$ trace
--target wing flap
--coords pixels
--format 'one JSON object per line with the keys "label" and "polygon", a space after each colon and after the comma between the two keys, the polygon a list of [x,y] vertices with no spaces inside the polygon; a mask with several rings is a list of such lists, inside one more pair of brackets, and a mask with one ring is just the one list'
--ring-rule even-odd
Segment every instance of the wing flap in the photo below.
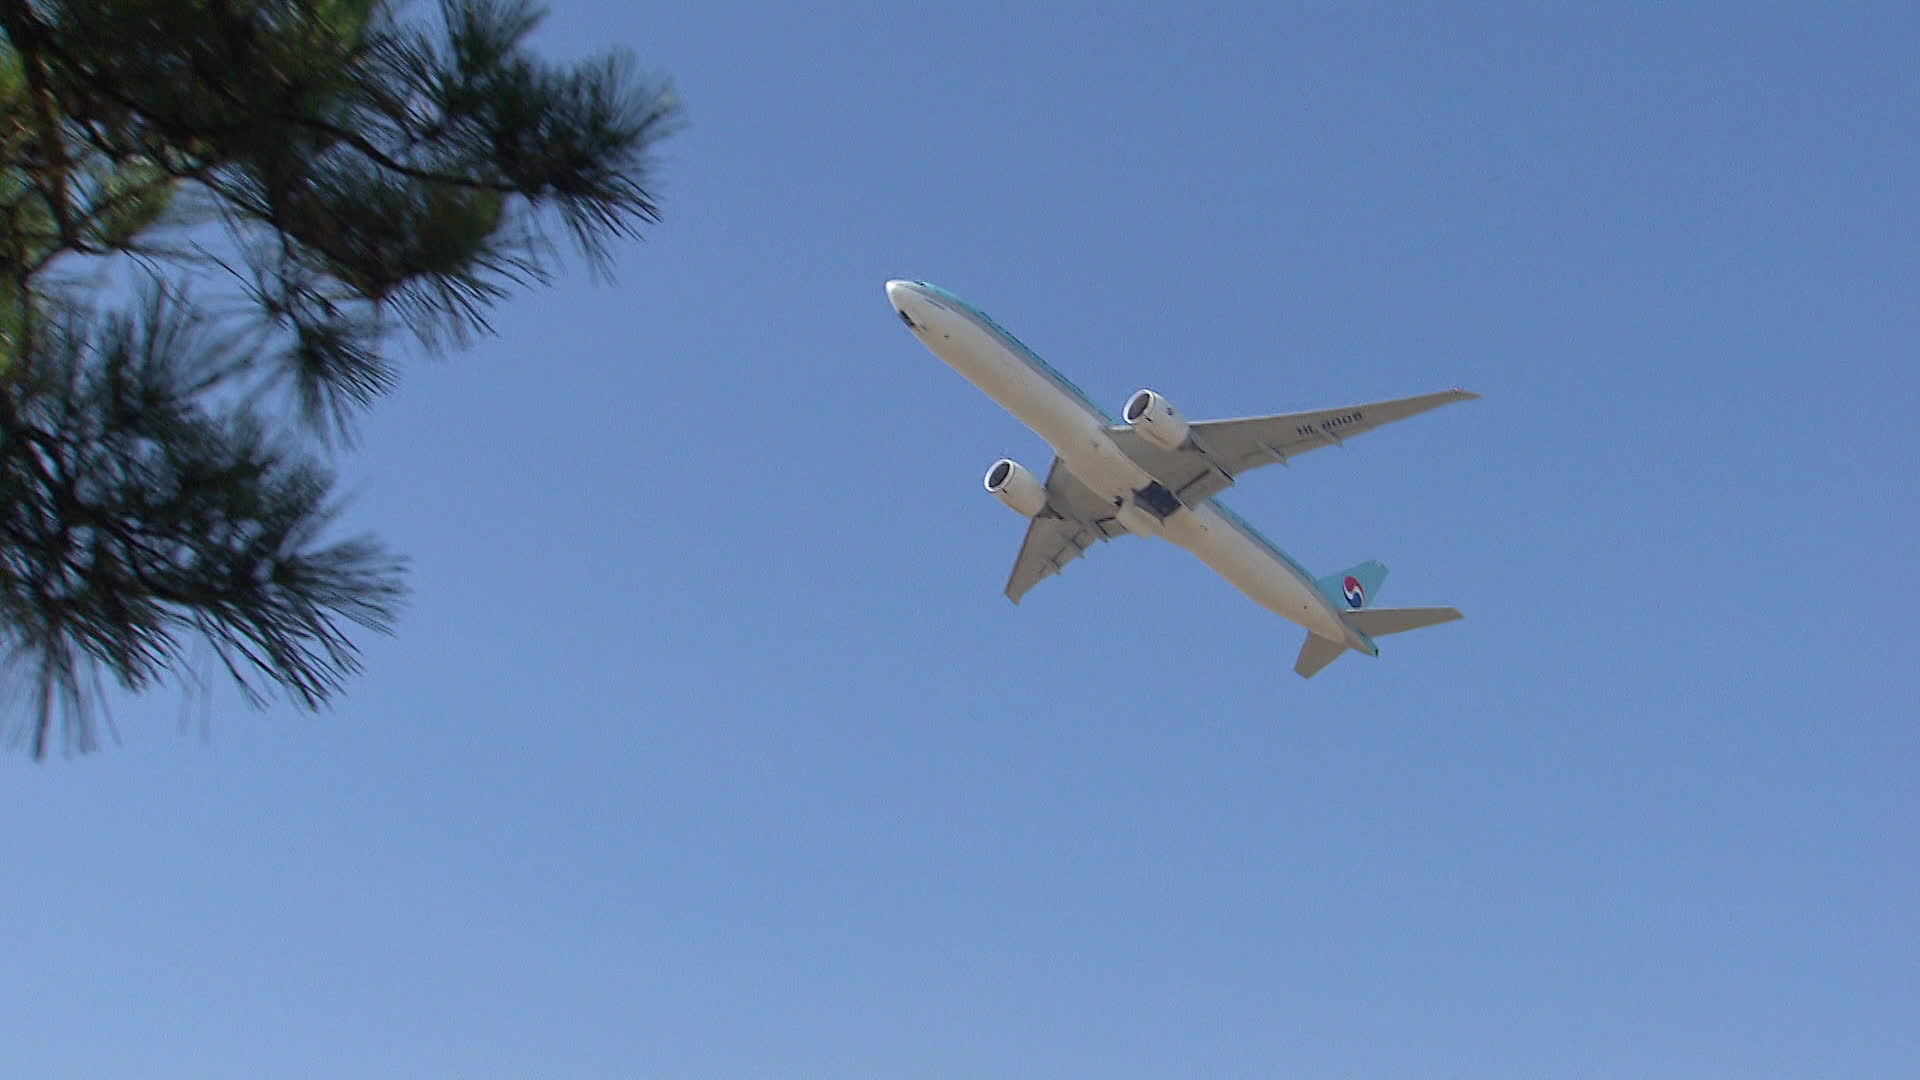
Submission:
{"label": "wing flap", "polygon": [[1108,428],[1117,445],[1147,472],[1189,503],[1215,495],[1232,485],[1237,474],[1263,465],[1289,462],[1291,458],[1322,447],[1342,445],[1346,439],[1448,404],[1475,399],[1480,395],[1457,388],[1430,394],[1315,411],[1195,422],[1190,425],[1191,444],[1173,452],[1161,449],[1124,424]]}
{"label": "wing flap", "polygon": [[1113,515],[1113,507],[1091,490],[1056,457],[1045,484],[1048,495],[1047,509],[1031,520],[1004,591],[1015,605],[1038,583],[1058,573],[1097,542],[1123,535],[1127,531]]}
{"label": "wing flap", "polygon": [[1261,465],[1286,462],[1296,455],[1324,447],[1342,445],[1346,439],[1451,403],[1477,399],[1480,395],[1457,388],[1430,394],[1316,411],[1200,422],[1191,425],[1196,441],[1207,449],[1221,469],[1233,475]]}

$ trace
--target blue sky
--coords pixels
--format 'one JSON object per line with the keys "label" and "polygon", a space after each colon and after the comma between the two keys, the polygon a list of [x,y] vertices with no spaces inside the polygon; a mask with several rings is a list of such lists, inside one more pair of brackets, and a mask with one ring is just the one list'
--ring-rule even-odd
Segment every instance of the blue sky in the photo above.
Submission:
{"label": "blue sky", "polygon": [[[10,927],[0,965],[0,1039],[10,1075],[56,1077],[1911,1076],[1920,1071],[1920,744],[1914,626],[1920,247],[1919,18],[1908,5],[1216,5],[1188,14],[1146,5],[556,5],[540,42],[561,57],[621,42],[678,83],[693,125],[662,156],[666,222],[600,285],[578,270],[500,312],[497,336],[448,360],[415,364],[342,467],[360,526],[414,557],[414,603],[340,706],[319,718],[170,693],[117,707],[118,746],[76,761],[3,760]],[[977,487],[1002,453],[1043,468],[1049,451],[915,343],[882,296],[893,276],[933,279],[989,312],[1110,408],[1149,385],[1196,418],[1320,407],[1463,385],[1486,396],[1244,480],[1229,501],[1311,568],[1386,561],[1385,604],[1457,604],[1469,617],[1300,681],[1289,669],[1301,636],[1164,543],[1112,543],[1012,608],[999,594],[1022,524]]]}

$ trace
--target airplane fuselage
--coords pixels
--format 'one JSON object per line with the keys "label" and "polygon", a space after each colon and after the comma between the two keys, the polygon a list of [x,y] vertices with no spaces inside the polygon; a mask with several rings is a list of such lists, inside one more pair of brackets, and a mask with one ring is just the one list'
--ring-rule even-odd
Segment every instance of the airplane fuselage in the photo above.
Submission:
{"label": "airplane fuselage", "polygon": [[1124,452],[1108,432],[1116,423],[1077,387],[983,313],[937,287],[920,282],[892,281],[886,286],[890,301],[922,344],[1046,441],[1078,479],[1115,506],[1120,521],[1132,532],[1161,537],[1186,550],[1258,604],[1320,636],[1373,655],[1379,652],[1371,640],[1346,625],[1331,601],[1303,568],[1214,497],[1183,504]]}

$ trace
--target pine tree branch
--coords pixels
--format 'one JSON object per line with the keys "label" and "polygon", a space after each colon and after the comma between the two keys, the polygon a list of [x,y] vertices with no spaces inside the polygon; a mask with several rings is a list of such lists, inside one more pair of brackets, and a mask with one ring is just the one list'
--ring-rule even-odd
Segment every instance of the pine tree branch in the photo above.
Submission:
{"label": "pine tree branch", "polygon": [[[404,324],[423,337],[478,328],[511,285],[545,282],[554,212],[597,269],[609,242],[659,218],[644,181],[646,150],[665,133],[678,105],[666,96],[640,98],[616,61],[550,69],[524,49],[539,14],[520,0],[443,0],[441,36],[397,22],[387,0],[328,4],[306,0],[0,0],[5,109],[0,112],[0,480],[0,674],[32,699],[22,744],[41,757],[56,744],[91,750],[104,676],[137,693],[183,672],[184,641],[201,641],[249,701],[280,691],[303,709],[331,702],[359,666],[358,629],[386,632],[405,593],[402,562],[371,539],[329,540],[337,509],[321,445],[392,384],[385,339]],[[51,270],[70,254],[108,272],[133,265],[150,278],[138,304],[110,313]],[[185,299],[185,283],[230,273],[228,312]],[[170,251],[151,230],[212,223],[228,229],[228,245],[191,238]],[[269,425],[266,410],[292,403],[308,426]]]}

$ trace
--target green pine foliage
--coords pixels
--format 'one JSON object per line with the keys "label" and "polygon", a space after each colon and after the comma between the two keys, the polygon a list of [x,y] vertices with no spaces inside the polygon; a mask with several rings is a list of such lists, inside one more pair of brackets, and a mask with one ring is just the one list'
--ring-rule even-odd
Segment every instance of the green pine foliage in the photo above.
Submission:
{"label": "green pine foliage", "polygon": [[339,539],[328,452],[352,436],[356,416],[395,384],[397,347],[444,348],[486,328],[487,312],[519,289],[543,284],[564,238],[596,268],[605,268],[610,246],[658,220],[650,154],[680,119],[670,88],[638,78],[624,54],[569,65],[544,62],[527,47],[541,12],[520,0],[443,0],[436,10],[356,0],[0,0],[0,617],[0,688],[17,743],[35,755],[95,748],[105,679],[137,693],[193,673],[194,656],[208,656],[256,703],[281,695],[310,710],[333,700],[358,665],[353,629],[387,630],[404,595],[403,561],[372,537]]}

